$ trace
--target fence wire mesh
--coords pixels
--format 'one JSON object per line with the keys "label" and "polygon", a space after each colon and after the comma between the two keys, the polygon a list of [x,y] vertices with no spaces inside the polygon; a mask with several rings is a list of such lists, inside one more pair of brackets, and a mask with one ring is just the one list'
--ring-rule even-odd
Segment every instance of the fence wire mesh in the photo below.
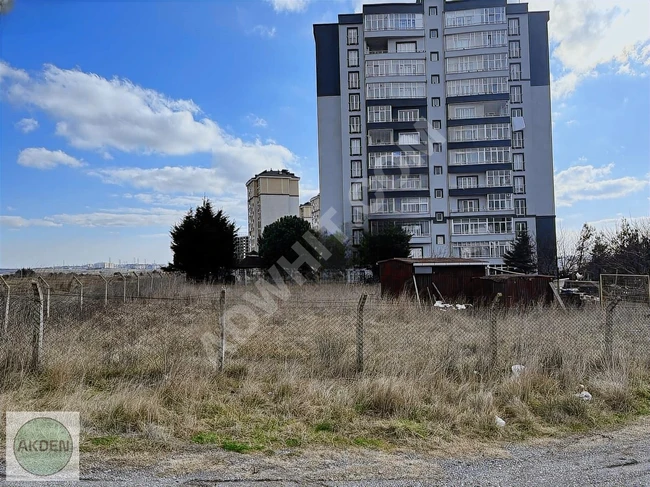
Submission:
{"label": "fence wire mesh", "polygon": [[[577,367],[599,367],[606,362],[624,358],[647,367],[650,344],[650,310],[647,305],[625,302],[610,303],[606,308],[594,305],[568,311],[552,306],[511,309],[418,303],[408,299],[382,300],[378,287],[311,284],[297,286],[262,283],[252,286],[228,286],[222,299],[221,286],[194,286],[177,277],[158,277],[136,278],[117,276],[105,282],[94,278],[42,282],[29,280],[10,282],[10,292],[0,290],[0,311],[8,310],[0,344],[0,377],[24,373],[32,368],[55,368],[74,362],[76,369],[85,369],[90,381],[119,376],[142,380],[157,380],[180,370],[210,373],[221,367],[233,375],[254,365],[268,371],[289,367],[296,376],[350,379],[359,375],[416,377],[439,373],[461,381],[507,372],[516,363],[557,375],[568,364]],[[34,282],[40,285],[42,298],[38,299]]]}

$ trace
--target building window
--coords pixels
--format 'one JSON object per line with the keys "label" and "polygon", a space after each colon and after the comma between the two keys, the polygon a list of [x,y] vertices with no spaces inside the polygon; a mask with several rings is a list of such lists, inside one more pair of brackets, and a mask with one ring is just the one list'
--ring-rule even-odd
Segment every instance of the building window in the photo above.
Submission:
{"label": "building window", "polygon": [[432,123],[432,128],[435,129],[440,130],[441,128],[441,120],[433,120]]}
{"label": "building window", "polygon": [[362,201],[363,197],[362,188],[362,183],[358,182],[354,182],[352,183],[351,184],[351,200],[354,201]]}
{"label": "building window", "polygon": [[448,51],[494,47],[507,46],[507,30],[491,30],[489,31],[484,31],[461,33],[457,34],[445,35],[445,49]]}
{"label": "building window", "polygon": [[478,176],[457,176],[457,188],[459,189],[478,188]]}
{"label": "building window", "polygon": [[480,211],[479,200],[477,199],[473,199],[471,200],[458,200],[458,211],[463,213],[468,212],[475,212]]}
{"label": "building window", "polygon": [[516,176],[513,178],[514,182],[514,193],[517,194],[523,194],[526,192],[525,187],[525,177],[523,176]]}
{"label": "building window", "polygon": [[435,62],[439,61],[439,52],[431,52],[430,55],[430,60],[431,62]]}
{"label": "building window", "polygon": [[512,210],[512,194],[487,194],[488,206],[488,211]]}
{"label": "building window", "polygon": [[434,166],[434,175],[442,175],[443,173],[443,167],[441,166]]}
{"label": "building window", "polygon": [[431,102],[432,106],[435,107],[439,107],[441,102],[440,98],[438,97],[432,97]]}
{"label": "building window", "polygon": [[367,99],[393,99],[416,98],[422,98],[426,96],[426,82],[380,82],[376,83],[366,83]]}
{"label": "building window", "polygon": [[347,28],[347,45],[358,45],[358,28],[354,27],[356,28]]}
{"label": "building window", "polygon": [[522,103],[522,88],[519,84],[515,86],[511,86],[510,89],[510,102],[513,103]]}
{"label": "building window", "polygon": [[429,7],[429,16],[433,16],[438,15],[438,11],[437,7],[433,6],[434,7]]}
{"label": "building window", "polygon": [[443,189],[435,189],[434,194],[434,198],[438,199],[442,199],[444,195]]}
{"label": "building window", "polygon": [[352,223],[363,223],[363,206],[353,206],[352,209]]}
{"label": "building window", "polygon": [[348,50],[347,57],[348,67],[358,67],[359,65],[359,51],[357,50]]}
{"label": "building window", "polygon": [[521,80],[521,64],[519,63],[512,63],[510,66],[510,80],[512,81],[516,81]]}
{"label": "building window", "polygon": [[444,213],[442,212],[435,212],[435,221],[438,222],[444,222]]}
{"label": "building window", "polygon": [[472,72],[477,72],[496,71],[508,69],[508,60],[507,53],[490,54],[471,55],[446,58],[446,72],[449,74]]}
{"label": "building window", "polygon": [[360,94],[350,94],[349,97],[349,111],[359,111],[360,109]]}
{"label": "building window", "polygon": [[431,75],[431,84],[439,84],[440,82],[440,76],[438,75]]}
{"label": "building window", "polygon": [[349,116],[349,133],[353,134],[356,133],[361,133],[361,117],[357,115],[353,116]]}
{"label": "building window", "polygon": [[513,167],[514,171],[523,171],[525,170],[525,166],[524,155],[523,153],[516,153],[518,154],[513,154]]}
{"label": "building window", "polygon": [[515,222],[515,229],[516,235],[518,235],[523,234],[528,232],[527,222]]}
{"label": "building window", "polygon": [[392,115],[391,117],[392,110],[391,106],[369,106],[368,109],[368,123],[387,122],[392,122]]}
{"label": "building window", "polygon": [[432,38],[438,38],[439,36],[439,34],[438,29],[430,29],[429,33],[429,37]]}
{"label": "building window", "polygon": [[349,72],[348,75],[348,88],[351,89],[359,89],[360,87],[360,83],[359,72]]}
{"label": "building window", "polygon": [[361,244],[363,237],[363,230],[359,229],[356,229],[352,231],[352,235],[353,245],[356,246],[362,245]]}
{"label": "building window", "polygon": [[398,122],[414,122],[419,120],[419,109],[408,109],[406,110],[398,110]]}
{"label": "building window", "polygon": [[417,52],[417,42],[396,42],[396,52],[400,53],[403,52]]}
{"label": "building window", "polygon": [[354,139],[350,139],[350,155],[354,156],[357,155],[361,155],[361,139],[359,138],[352,138]]}
{"label": "building window", "polygon": [[442,152],[442,143],[433,143],[432,146],[432,152]]}
{"label": "building window", "polygon": [[421,247],[411,247],[410,250],[409,254],[409,258],[415,259],[419,259],[423,258],[423,248]]}
{"label": "building window", "polygon": [[516,131],[518,132],[513,132],[512,137],[512,147],[516,149],[520,149],[524,148],[524,138],[523,131]]}
{"label": "building window", "polygon": [[448,97],[455,96],[480,95],[506,93],[508,92],[508,80],[505,76],[503,77],[471,78],[470,79],[454,80],[447,81],[446,86],[446,93]]}
{"label": "building window", "polygon": [[351,178],[361,178],[362,176],[362,161],[360,160],[352,160],[351,163]]}
{"label": "building window", "polygon": [[413,132],[411,133],[400,133],[398,137],[398,144],[403,145],[416,145],[420,144],[420,134],[417,132]]}
{"label": "building window", "polygon": [[512,118],[519,117],[523,117],[523,108],[513,108],[511,111],[511,116]]}
{"label": "building window", "polygon": [[508,34],[512,36],[515,35],[519,35],[520,33],[520,26],[519,19],[517,18],[510,18],[508,22]]}
{"label": "building window", "polygon": [[437,235],[436,238],[436,245],[445,245],[445,235]]}
{"label": "building window", "polygon": [[518,216],[526,216],[527,211],[526,208],[526,199],[515,199],[514,201],[515,215]]}
{"label": "building window", "polygon": [[509,41],[509,58],[511,59],[520,58],[521,54],[520,41],[516,40],[518,41]]}
{"label": "building window", "polygon": [[490,7],[488,8],[462,9],[458,11],[446,12],[445,17],[445,27],[464,27],[476,25],[493,24],[497,24],[506,23],[506,7]]}

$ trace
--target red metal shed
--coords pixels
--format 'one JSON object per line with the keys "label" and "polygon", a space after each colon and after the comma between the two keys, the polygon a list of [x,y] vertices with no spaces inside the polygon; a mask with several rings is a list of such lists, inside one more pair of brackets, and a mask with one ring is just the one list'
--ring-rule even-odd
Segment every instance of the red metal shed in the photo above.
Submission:
{"label": "red metal shed", "polygon": [[487,263],[479,260],[456,258],[423,258],[419,259],[407,258],[396,258],[378,262],[382,296],[392,296],[396,297],[404,293],[415,294],[416,284],[420,298],[438,300],[442,296],[446,300],[454,300],[460,297],[470,300],[473,298],[473,283],[472,279],[485,276]]}

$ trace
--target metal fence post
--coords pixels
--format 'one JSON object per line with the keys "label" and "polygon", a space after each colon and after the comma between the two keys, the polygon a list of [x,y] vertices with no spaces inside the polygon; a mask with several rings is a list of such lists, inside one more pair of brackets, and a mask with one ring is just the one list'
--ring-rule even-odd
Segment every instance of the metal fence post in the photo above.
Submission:
{"label": "metal fence post", "polygon": [[42,276],[38,276],[37,280],[38,280],[44,284],[46,288],[46,318],[48,318],[49,320],[50,314],[50,286],[47,282]]}
{"label": "metal fence post", "polygon": [[78,284],[80,288],[79,300],[80,310],[80,315],[83,311],[83,284],[74,274],[73,277],[72,275],[74,281],[75,280]]}
{"label": "metal fence post", "polygon": [[121,272],[116,273],[119,274],[121,276],[123,283],[123,303],[126,303],[126,276]]}
{"label": "metal fence post", "polygon": [[136,293],[136,297],[139,298],[140,296],[140,290],[139,275],[134,271],[131,272],[136,276],[136,282],[137,286]]}
{"label": "metal fence post", "polygon": [[104,293],[104,306],[106,307],[108,303],[108,281],[103,275],[99,274],[99,276],[104,282],[104,288],[105,286]]}
{"label": "metal fence post", "polygon": [[44,320],[43,294],[40,286],[37,280],[33,280],[31,282],[34,294],[33,309],[33,322],[32,345],[31,370],[35,371],[38,370],[42,362],[43,348]]}
{"label": "metal fence post", "polygon": [[223,371],[225,366],[225,359],[226,337],[225,310],[226,291],[223,287],[220,294],[219,305],[219,315],[220,337],[220,343],[219,370]]}
{"label": "metal fence post", "polygon": [[357,311],[356,342],[356,367],[357,373],[362,373],[364,369],[364,335],[363,312],[366,300],[367,300],[367,294],[362,294],[359,299]]}
{"label": "metal fence post", "polygon": [[605,306],[605,325],[604,336],[605,354],[605,358],[609,365],[613,364],[613,359],[614,355],[613,350],[613,335],[614,313],[615,309],[621,300],[621,296],[618,296]]}
{"label": "metal fence post", "polygon": [[0,275],[0,279],[6,288],[7,293],[6,298],[4,314],[3,321],[4,334],[6,335],[8,332],[8,326],[10,306],[10,287],[3,277]]}
{"label": "metal fence post", "polygon": [[502,296],[502,293],[497,293],[492,302],[489,313],[490,315],[490,338],[489,336],[491,359],[491,366],[492,368],[496,367],[498,360],[498,331],[497,314],[495,310],[497,304]]}

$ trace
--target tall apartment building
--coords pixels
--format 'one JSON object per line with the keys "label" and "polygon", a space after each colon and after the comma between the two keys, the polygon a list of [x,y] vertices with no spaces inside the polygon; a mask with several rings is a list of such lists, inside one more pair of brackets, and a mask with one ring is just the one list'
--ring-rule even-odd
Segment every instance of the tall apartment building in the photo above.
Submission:
{"label": "tall apartment building", "polygon": [[248,200],[248,230],[250,251],[258,251],[258,240],[266,226],[285,216],[299,216],[299,177],[284,168],[283,170],[268,170],[256,175],[246,183]]}
{"label": "tall apartment building", "polygon": [[246,258],[250,250],[250,243],[249,245],[250,240],[249,236],[236,236],[236,245],[235,252],[236,258],[240,261]]}
{"label": "tall apartment building", "polygon": [[527,4],[507,4],[505,0],[420,0],[410,4],[364,4],[363,13],[339,15],[337,24],[315,24],[320,193],[322,209],[335,209],[334,222],[358,245],[364,230],[377,232],[387,225],[399,224],[411,234],[412,255],[426,257],[446,256],[480,258],[498,266],[519,231],[527,230],[537,244],[540,272],[554,271],[556,248],[548,32],[549,12],[529,12]]}
{"label": "tall apartment building", "polygon": [[313,227],[313,214],[311,202],[307,201],[299,206],[299,217],[304,220],[308,222]]}
{"label": "tall apartment building", "polygon": [[310,203],[312,208],[312,227],[317,230],[320,229],[320,193],[310,199]]}

